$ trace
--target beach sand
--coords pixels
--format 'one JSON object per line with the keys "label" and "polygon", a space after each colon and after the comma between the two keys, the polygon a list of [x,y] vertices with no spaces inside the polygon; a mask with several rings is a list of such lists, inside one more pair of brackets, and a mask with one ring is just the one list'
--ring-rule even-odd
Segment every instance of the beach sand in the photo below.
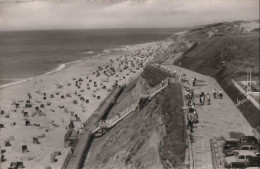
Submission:
{"label": "beach sand", "polygon": [[[74,122],[76,128],[80,128],[81,124],[87,120],[107,95],[116,81],[120,85],[126,84],[138,77],[143,70],[144,66],[155,57],[158,57],[158,53],[163,52],[168,45],[162,41],[123,47],[115,49],[102,55],[85,58],[75,63],[68,65],[60,71],[38,76],[19,84],[0,89],[0,109],[2,112],[0,116],[0,124],[5,125],[0,130],[1,149],[6,151],[2,153],[6,161],[1,163],[1,168],[8,168],[11,162],[22,161],[26,169],[41,169],[50,165],[52,169],[61,168],[62,165],[70,148],[64,148],[64,136],[67,130],[67,126],[70,121],[75,119],[76,113],[80,120]],[[61,152],[61,155],[56,156],[57,162],[51,162],[51,154],[57,151]],[[22,145],[27,145],[28,152],[22,152]],[[39,144],[33,144],[33,138],[38,138]],[[25,106],[28,99],[32,107],[26,108]],[[10,142],[11,146],[5,146],[6,141]],[[28,119],[30,125],[26,126],[25,124]],[[87,99],[90,103],[85,103]],[[77,101],[77,104],[72,103]]]}

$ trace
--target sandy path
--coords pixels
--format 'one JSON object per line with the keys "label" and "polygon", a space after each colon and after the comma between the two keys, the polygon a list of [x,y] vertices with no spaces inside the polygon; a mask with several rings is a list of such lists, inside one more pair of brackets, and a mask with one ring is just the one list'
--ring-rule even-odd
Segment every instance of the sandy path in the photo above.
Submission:
{"label": "sandy path", "polygon": [[[219,89],[223,90],[214,78],[207,76],[173,65],[163,65],[172,70],[180,71],[186,74],[190,83],[192,78],[196,77],[198,81],[194,91],[195,97],[196,108],[199,116],[199,123],[195,125],[193,134],[195,141],[192,145],[194,164],[194,169],[212,169],[212,159],[210,145],[210,139],[214,137],[218,137],[223,136],[230,139],[230,132],[244,133],[246,135],[252,135],[252,128],[246,120],[242,114],[225,92],[223,92],[224,96],[223,100],[217,99],[213,99],[212,92],[214,88],[218,91]],[[199,99],[198,97],[202,90],[205,93],[209,93],[211,96],[211,104],[209,105],[200,106]]]}

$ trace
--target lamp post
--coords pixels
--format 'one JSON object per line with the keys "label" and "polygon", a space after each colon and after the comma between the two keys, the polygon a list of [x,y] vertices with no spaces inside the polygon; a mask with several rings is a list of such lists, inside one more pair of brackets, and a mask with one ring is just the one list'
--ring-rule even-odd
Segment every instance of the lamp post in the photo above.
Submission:
{"label": "lamp post", "polygon": [[251,75],[251,69],[252,68],[248,67],[247,72],[247,85],[246,83],[247,89],[247,94],[251,92],[251,86],[252,82]]}
{"label": "lamp post", "polygon": [[252,80],[251,77],[251,68],[249,68],[250,75],[249,73],[250,77],[250,82],[249,85],[250,83],[249,92],[251,92],[251,88],[252,84],[251,86],[252,81],[251,80]]}
{"label": "lamp post", "polygon": [[179,62],[180,73],[181,75],[181,62]]}
{"label": "lamp post", "polygon": [[[2,161],[1,161],[2,160],[2,156],[1,156],[2,154],[2,153],[1,149],[2,151],[1,146],[2,143],[0,138],[0,157],[1,159],[0,158],[0,169],[2,169],[1,165]],[[0,137],[1,135],[1,127],[0,129]]]}

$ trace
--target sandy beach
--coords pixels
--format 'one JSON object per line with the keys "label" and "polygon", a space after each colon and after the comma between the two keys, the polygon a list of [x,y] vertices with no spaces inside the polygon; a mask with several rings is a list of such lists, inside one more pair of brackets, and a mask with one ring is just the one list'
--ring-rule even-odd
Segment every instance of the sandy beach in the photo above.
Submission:
{"label": "sandy beach", "polygon": [[[4,155],[5,160],[1,165],[2,168],[8,168],[12,162],[22,161],[26,169],[38,169],[49,166],[53,169],[60,168],[70,148],[64,148],[64,136],[68,128],[69,121],[73,121],[76,129],[82,130],[82,125],[95,110],[102,101],[110,92],[114,84],[123,85],[128,83],[140,75],[145,65],[165,50],[168,44],[161,41],[122,47],[114,49],[101,55],[88,57],[67,66],[59,72],[55,72],[35,77],[22,83],[0,89],[0,108],[1,112],[0,119],[0,124],[4,125],[0,134],[1,148],[5,150]],[[55,152],[59,154],[56,158],[56,162],[51,162],[51,155]],[[28,150],[22,151],[22,146],[26,146]]]}

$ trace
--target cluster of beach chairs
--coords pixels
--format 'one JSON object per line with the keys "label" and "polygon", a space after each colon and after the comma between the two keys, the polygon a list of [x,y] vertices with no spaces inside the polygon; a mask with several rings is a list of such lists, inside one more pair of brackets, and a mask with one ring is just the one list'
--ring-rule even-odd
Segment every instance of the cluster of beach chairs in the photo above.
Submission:
{"label": "cluster of beach chairs", "polygon": [[[57,81],[56,88],[52,93],[49,90],[43,91],[41,89],[33,90],[25,96],[23,100],[14,100],[12,104],[12,109],[5,110],[0,108],[0,117],[9,120],[0,120],[0,129],[4,129],[19,125],[20,126],[21,122],[16,121],[17,118],[22,119],[25,127],[35,127],[39,129],[39,135],[31,136],[31,143],[22,143],[20,150],[20,153],[28,153],[32,152],[31,145],[33,144],[41,146],[42,139],[46,138],[48,133],[58,127],[67,127],[67,131],[64,136],[64,140],[75,133],[71,128],[77,128],[77,135],[79,128],[84,130],[88,121],[82,122],[83,113],[90,110],[86,108],[94,103],[100,102],[108,93],[112,91],[113,87],[123,85],[129,82],[129,80],[139,75],[143,69],[150,61],[155,58],[164,47],[160,46],[156,48],[149,47],[137,50],[130,54],[127,54],[120,56],[114,60],[110,60],[105,64],[98,66],[96,70],[86,75],[75,75],[71,80]],[[16,136],[13,136],[4,140],[3,148],[1,148],[1,162],[5,162],[8,161],[12,167],[17,165],[20,166],[22,161],[14,161],[17,159],[7,159],[5,153],[11,149],[5,149],[5,147],[12,147]],[[50,163],[54,163],[58,161],[57,157],[64,152],[62,150],[58,153],[50,152]],[[60,114],[61,118],[57,119],[45,119],[55,113],[56,115]],[[123,111],[118,114],[118,118],[116,120],[129,112],[126,108],[127,111]],[[90,119],[96,116],[94,112],[89,119]],[[81,108],[82,112],[76,112]],[[41,80],[42,83],[45,79]],[[48,168],[52,167],[46,166]]]}

